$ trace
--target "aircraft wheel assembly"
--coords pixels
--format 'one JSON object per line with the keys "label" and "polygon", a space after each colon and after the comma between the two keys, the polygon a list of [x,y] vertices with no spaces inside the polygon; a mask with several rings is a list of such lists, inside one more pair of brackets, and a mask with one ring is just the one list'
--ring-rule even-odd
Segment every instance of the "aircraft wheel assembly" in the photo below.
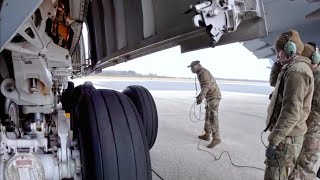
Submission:
{"label": "aircraft wheel assembly", "polygon": [[148,142],[146,137],[144,128],[138,111],[130,99],[123,94],[112,90],[94,90],[89,93],[85,93],[81,99],[79,105],[79,127],[78,127],[80,151],[82,164],[82,172],[84,179],[88,179],[139,180],[151,180],[151,166]]}
{"label": "aircraft wheel assembly", "polygon": [[70,118],[71,124],[71,128],[73,131],[74,137],[77,137],[78,129],[79,113],[79,107],[78,107],[81,100],[81,99],[85,93],[89,93],[94,90],[95,90],[94,86],[85,84],[81,85],[80,85],[74,88],[71,98],[72,103],[71,120]]}
{"label": "aircraft wheel assembly", "polygon": [[66,112],[71,112],[72,108],[72,93],[74,88],[74,84],[71,80],[70,82],[69,80],[68,85],[67,89],[66,89],[62,92],[61,101],[63,107]]}
{"label": "aircraft wheel assembly", "polygon": [[156,141],[158,129],[158,117],[156,105],[154,100],[151,94],[147,89],[142,86],[134,85],[132,85],[125,88],[122,93],[126,94],[132,101],[136,107],[141,117],[143,124],[145,128],[147,138],[148,140],[150,150],[151,149]]}

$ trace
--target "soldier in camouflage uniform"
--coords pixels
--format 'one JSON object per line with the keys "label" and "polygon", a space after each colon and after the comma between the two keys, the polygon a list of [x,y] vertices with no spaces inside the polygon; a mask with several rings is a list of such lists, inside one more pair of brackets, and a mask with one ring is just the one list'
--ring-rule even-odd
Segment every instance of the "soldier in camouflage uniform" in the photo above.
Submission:
{"label": "soldier in camouflage uniform", "polygon": [[279,63],[281,63],[282,67],[277,79],[272,97],[268,108],[267,121],[266,119],[267,128],[265,129],[270,131],[268,138],[269,143],[265,153],[266,157],[265,163],[266,165],[264,177],[265,180],[286,180],[289,176],[294,168],[301,150],[303,141],[303,137],[307,130],[306,121],[311,110],[311,104],[314,88],[314,80],[312,71],[310,67],[311,61],[308,57],[301,56],[304,46],[299,36],[299,33],[293,30],[291,30],[280,35],[276,41],[275,46]]}
{"label": "soldier in camouflage uniform", "polygon": [[303,144],[302,149],[298,158],[297,163],[293,171],[290,176],[289,180],[311,180],[316,179],[316,175],[314,171],[314,167],[318,160],[320,151],[320,68],[319,64],[320,58],[316,45],[313,43],[305,44],[304,49],[302,55],[311,59],[312,63],[311,67],[313,71],[315,85],[314,88],[314,92],[312,102],[312,106],[311,111],[308,118],[306,122],[308,128],[306,133],[304,136],[304,140]]}
{"label": "soldier in camouflage uniform", "polygon": [[197,97],[196,96],[197,104],[201,104],[202,100],[205,98],[207,102],[206,107],[205,123],[204,127],[205,133],[206,134],[198,136],[199,139],[204,139],[202,140],[210,141],[210,134],[211,132],[213,138],[211,142],[207,147],[212,148],[216,146],[217,144],[221,143],[221,141],[219,133],[219,128],[218,111],[219,105],[221,98],[221,94],[218,86],[214,78],[210,72],[207,69],[203,68],[199,61],[194,61],[187,67],[191,67],[191,72],[196,73],[201,87],[201,91]]}

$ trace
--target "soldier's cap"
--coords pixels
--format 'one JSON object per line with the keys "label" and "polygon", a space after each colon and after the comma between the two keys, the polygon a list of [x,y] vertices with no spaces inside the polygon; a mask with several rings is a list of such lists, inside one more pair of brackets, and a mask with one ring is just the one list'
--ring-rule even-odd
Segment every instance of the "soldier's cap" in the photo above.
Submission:
{"label": "soldier's cap", "polygon": [[317,50],[317,46],[316,44],[312,42],[308,42],[307,44],[304,44],[304,49],[302,53],[301,54],[301,55],[310,59],[312,58],[313,53]]}
{"label": "soldier's cap", "polygon": [[198,60],[194,61],[192,61],[190,65],[186,67],[190,67],[200,64],[200,61]]}
{"label": "soldier's cap", "polygon": [[284,47],[286,43],[290,40],[295,43],[295,44],[297,48],[297,53],[302,53],[302,52],[304,49],[304,45],[300,38],[298,31],[294,30],[290,30],[287,32],[285,32],[280,35],[277,39],[275,43],[275,49],[279,49],[284,50]]}

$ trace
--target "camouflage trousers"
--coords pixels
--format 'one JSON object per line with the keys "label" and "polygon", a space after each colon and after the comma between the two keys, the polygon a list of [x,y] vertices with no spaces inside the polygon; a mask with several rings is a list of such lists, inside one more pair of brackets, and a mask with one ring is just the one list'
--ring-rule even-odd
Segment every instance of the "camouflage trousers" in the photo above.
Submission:
{"label": "camouflage trousers", "polygon": [[287,180],[294,168],[301,150],[303,142],[303,136],[298,136],[300,137],[286,137],[277,147],[276,151],[278,155],[278,159],[270,159],[266,158],[265,162],[266,166],[264,177],[265,180]]}
{"label": "camouflage trousers", "polygon": [[212,99],[214,100],[207,101],[206,107],[205,122],[204,128],[205,132],[209,132],[212,133],[213,138],[220,138],[219,131],[219,126],[218,111],[220,100],[221,99]]}
{"label": "camouflage trousers", "polygon": [[302,148],[301,152],[298,158],[297,163],[294,169],[289,178],[291,180],[312,180],[316,179],[316,174],[314,170],[316,164],[318,160],[320,151],[320,138],[314,137],[305,137]]}

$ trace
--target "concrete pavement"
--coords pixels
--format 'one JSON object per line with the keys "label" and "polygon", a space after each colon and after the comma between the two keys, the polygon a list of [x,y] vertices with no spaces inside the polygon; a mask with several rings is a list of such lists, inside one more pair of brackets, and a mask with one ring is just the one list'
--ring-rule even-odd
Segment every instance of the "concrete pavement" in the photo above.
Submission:
{"label": "concrete pavement", "polygon": [[[232,166],[226,154],[222,156],[221,160],[214,162],[215,158],[207,152],[199,151],[198,148],[199,139],[197,137],[203,130],[204,121],[194,123],[189,120],[189,111],[194,99],[194,91],[187,92],[171,91],[167,92],[155,91],[151,91],[154,97],[158,108],[159,118],[159,126],[158,137],[154,146],[151,151],[152,167],[163,179],[170,180],[236,180],[240,179],[253,180],[262,179],[264,172],[261,170],[246,168],[237,168]],[[264,153],[265,149],[260,140],[260,135],[265,125],[264,120],[268,103],[268,99],[266,95],[255,95],[242,93],[222,92],[223,98],[221,102],[219,115],[222,143],[217,146],[213,149],[209,149],[205,146],[210,142],[201,141],[199,148],[210,152],[217,156],[224,151],[228,151],[230,154],[234,163],[238,165],[253,166],[264,168]],[[155,180],[160,179],[154,175]],[[267,135],[264,135],[265,143]]]}

